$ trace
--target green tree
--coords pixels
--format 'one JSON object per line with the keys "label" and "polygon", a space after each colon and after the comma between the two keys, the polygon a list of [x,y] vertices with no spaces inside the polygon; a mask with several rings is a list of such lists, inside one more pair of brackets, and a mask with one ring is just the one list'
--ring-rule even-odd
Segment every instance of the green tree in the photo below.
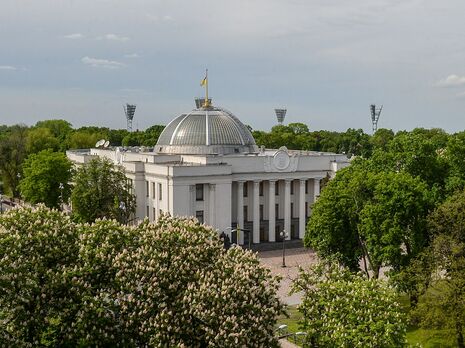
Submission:
{"label": "green tree", "polygon": [[40,128],[45,128],[49,129],[53,136],[59,140],[61,142],[63,142],[66,138],[68,134],[72,132],[72,125],[68,121],[60,119],[53,119],[49,120],[46,120],[40,121],[36,123],[35,127]]}
{"label": "green tree", "polygon": [[89,131],[85,130],[83,131],[76,131],[69,134],[67,140],[66,139],[67,144],[67,148],[72,149],[86,149],[95,147],[96,142],[101,139],[106,139],[105,134],[97,132],[93,133]]}
{"label": "green tree", "polygon": [[363,275],[355,274],[333,262],[324,262],[311,267],[308,271],[300,270],[299,276],[294,282],[292,291],[303,292],[303,300],[298,310],[304,315],[299,327],[307,333],[305,345],[311,347],[405,347],[406,319],[398,302],[396,292],[383,281],[374,279],[368,280]]}
{"label": "green tree", "polygon": [[3,136],[0,140],[0,170],[6,191],[14,197],[19,197],[19,189],[18,187],[20,179],[22,175],[22,164],[26,156],[26,145],[28,128],[23,125],[16,125],[11,127]]}
{"label": "green tree", "polygon": [[53,152],[50,150],[45,150],[36,154],[32,154],[27,158],[23,164],[23,176],[19,185],[22,197],[27,201],[33,204],[42,203],[51,208],[58,208],[61,203],[67,202],[70,195],[70,185],[72,164],[62,152]]}
{"label": "green tree", "polygon": [[367,169],[365,160],[354,161],[352,166],[341,171],[334,180],[330,181],[313,207],[312,215],[308,224],[304,242],[306,246],[313,247],[322,258],[335,257],[343,264],[353,270],[358,270],[361,260],[368,276],[368,267],[373,273],[373,277],[377,277],[382,266],[391,266],[394,271],[399,271],[409,264],[410,260],[423,250],[428,244],[429,238],[426,226],[426,217],[433,203],[426,184],[406,173],[383,172],[375,173]]}
{"label": "green tree", "polygon": [[74,225],[68,217],[55,210],[47,210],[43,206],[38,209],[14,209],[0,215],[0,346],[9,347],[30,347],[45,346],[48,331],[53,329],[54,324],[59,326],[60,322],[55,320],[61,313],[65,313],[69,302],[73,300],[74,294],[69,291],[70,284],[65,278],[65,273],[71,271],[76,263],[78,254],[77,233]]}
{"label": "green tree", "polygon": [[125,146],[139,146],[142,144],[142,140],[143,136],[142,132],[130,132],[132,133],[128,133],[122,140],[122,145]]}
{"label": "green tree", "polygon": [[37,209],[24,208],[7,212],[0,217],[0,346],[46,346],[85,347],[94,346],[119,347],[279,347],[274,332],[277,315],[283,312],[283,306],[277,296],[279,281],[269,270],[261,265],[255,254],[237,247],[225,251],[216,231],[201,225],[195,219],[181,219],[162,216],[156,224],[145,222],[136,226],[120,225],[115,221],[99,220],[94,224],[74,224],[64,214],[41,207]]}
{"label": "green tree", "polygon": [[439,234],[435,238],[428,252],[430,254],[431,264],[429,268],[432,272],[430,276],[425,293],[419,298],[418,304],[412,314],[414,320],[418,321],[422,327],[429,328],[440,328],[438,329],[450,328],[455,330],[456,336],[457,347],[464,348],[465,308],[465,243],[461,241],[449,234]]}
{"label": "green tree", "polygon": [[59,141],[52,133],[48,128],[40,128],[34,128],[29,131],[27,135],[26,145],[26,149],[28,154],[37,153],[43,150],[50,149],[56,152],[60,147]]}
{"label": "green tree", "polygon": [[156,144],[159,137],[162,131],[164,130],[165,126],[159,125],[155,125],[148,128],[144,131],[143,139],[141,145],[146,146],[153,146]]}
{"label": "green tree", "polygon": [[375,134],[371,137],[370,142],[374,148],[375,149],[380,149],[384,151],[387,150],[389,142],[394,138],[394,133],[393,131],[389,129],[382,128],[377,130]]}
{"label": "green tree", "polygon": [[78,221],[85,222],[92,222],[99,218],[106,218],[115,219],[123,223],[128,222],[135,212],[136,206],[136,200],[135,196],[132,192],[132,185],[125,175],[122,167],[115,166],[107,159],[96,158],[78,168],[74,177],[74,187],[72,191],[71,198],[73,209],[73,215]]}
{"label": "green tree", "polygon": [[437,138],[431,137],[426,133],[419,130],[412,132],[405,132],[399,133],[387,144],[387,151],[378,148],[372,155],[372,164],[377,170],[384,171],[405,172],[415,177],[419,177],[424,181],[432,188],[443,189],[447,175],[447,163],[441,155],[441,149],[443,149],[443,140],[439,137]]}

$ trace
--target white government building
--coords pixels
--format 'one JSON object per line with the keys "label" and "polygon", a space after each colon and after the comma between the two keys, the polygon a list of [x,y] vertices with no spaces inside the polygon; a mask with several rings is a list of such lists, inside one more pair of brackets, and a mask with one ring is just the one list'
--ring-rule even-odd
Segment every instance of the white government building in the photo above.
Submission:
{"label": "white government building", "polygon": [[[132,181],[137,200],[136,218],[155,220],[163,213],[169,213],[174,216],[195,216],[200,221],[230,235],[233,242],[248,244],[250,238],[253,243],[281,241],[280,232],[287,231],[288,239],[302,239],[312,204],[319,197],[321,179],[333,177],[337,170],[350,164],[345,154],[288,150],[284,147],[272,150],[258,147],[249,129],[235,116],[227,110],[209,105],[195,109],[172,120],[162,132],[154,149],[115,147],[68,151],[68,157],[76,163],[85,163],[95,156],[105,157],[124,167],[127,177]],[[249,231],[230,234],[238,227]]]}

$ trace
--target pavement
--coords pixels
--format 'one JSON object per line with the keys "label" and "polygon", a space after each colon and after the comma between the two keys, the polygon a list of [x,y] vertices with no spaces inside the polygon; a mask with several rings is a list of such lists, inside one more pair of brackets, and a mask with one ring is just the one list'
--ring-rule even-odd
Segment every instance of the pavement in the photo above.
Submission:
{"label": "pavement", "polygon": [[316,263],[317,259],[316,255],[312,250],[304,248],[297,248],[293,249],[285,249],[285,263],[286,267],[282,267],[283,259],[282,254],[282,250],[275,250],[258,252],[258,256],[262,264],[270,269],[273,274],[282,276],[278,293],[279,296],[284,303],[288,305],[295,305],[300,303],[302,299],[302,294],[300,293],[289,295],[292,281],[298,276],[298,270],[299,266],[305,268]]}

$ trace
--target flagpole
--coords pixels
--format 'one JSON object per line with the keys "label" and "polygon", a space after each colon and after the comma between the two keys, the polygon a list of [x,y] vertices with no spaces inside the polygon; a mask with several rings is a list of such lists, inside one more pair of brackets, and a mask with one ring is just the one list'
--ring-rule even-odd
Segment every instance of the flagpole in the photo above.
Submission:
{"label": "flagpole", "polygon": [[208,69],[206,69],[206,95],[205,104],[204,102],[205,107],[208,107],[209,106],[208,91]]}

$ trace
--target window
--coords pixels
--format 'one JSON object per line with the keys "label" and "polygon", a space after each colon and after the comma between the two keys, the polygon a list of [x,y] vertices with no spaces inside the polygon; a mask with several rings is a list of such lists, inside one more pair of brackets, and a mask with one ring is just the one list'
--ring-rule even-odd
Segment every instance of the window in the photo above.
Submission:
{"label": "window", "polygon": [[163,210],[161,209],[159,209],[159,215],[160,217],[163,213]]}
{"label": "window", "polygon": [[294,203],[291,203],[290,212],[291,218],[295,217],[294,216]]}
{"label": "window", "polygon": [[260,205],[259,208],[259,218],[260,220],[264,220],[264,205]]}
{"label": "window", "polygon": [[294,181],[290,181],[290,194],[293,195],[294,193]]}
{"label": "window", "polygon": [[153,208],[153,220],[156,220],[156,210],[157,209]]}
{"label": "window", "polygon": [[275,204],[275,219],[279,219],[279,204]]}
{"label": "window", "polygon": [[146,206],[146,217],[149,217],[149,206]]}
{"label": "window", "polygon": [[196,201],[203,201],[204,199],[204,185],[202,184],[196,184]]}
{"label": "window", "polygon": [[[156,198],[156,194],[155,190],[156,186],[155,183],[152,183],[152,198],[154,199]],[[155,217],[155,214],[154,215]]]}
{"label": "window", "polygon": [[148,181],[144,182],[146,183],[146,197],[149,197],[149,182]]}
{"label": "window", "polygon": [[132,194],[134,194],[134,187],[133,180],[131,179],[127,179],[127,185],[129,189],[129,193]]}
{"label": "window", "polygon": [[309,214],[308,206],[308,202],[305,202],[305,216],[307,219]]}
{"label": "window", "polygon": [[196,217],[198,221],[202,224],[204,223],[204,213],[201,209],[200,211],[196,211]]}
{"label": "window", "polygon": [[244,221],[248,221],[248,206],[243,206],[243,211]]}
{"label": "window", "polygon": [[308,194],[308,190],[309,182],[308,180],[305,180],[305,194]]}
{"label": "window", "polygon": [[248,197],[248,184],[246,181],[243,185],[243,197]]}
{"label": "window", "polygon": [[263,196],[264,187],[264,183],[262,180],[259,184],[259,196]]}
{"label": "window", "polygon": [[279,181],[276,181],[275,191],[275,195],[278,196],[279,194]]}
{"label": "window", "polygon": [[162,200],[162,184],[160,183],[158,183],[158,196],[159,200]]}

